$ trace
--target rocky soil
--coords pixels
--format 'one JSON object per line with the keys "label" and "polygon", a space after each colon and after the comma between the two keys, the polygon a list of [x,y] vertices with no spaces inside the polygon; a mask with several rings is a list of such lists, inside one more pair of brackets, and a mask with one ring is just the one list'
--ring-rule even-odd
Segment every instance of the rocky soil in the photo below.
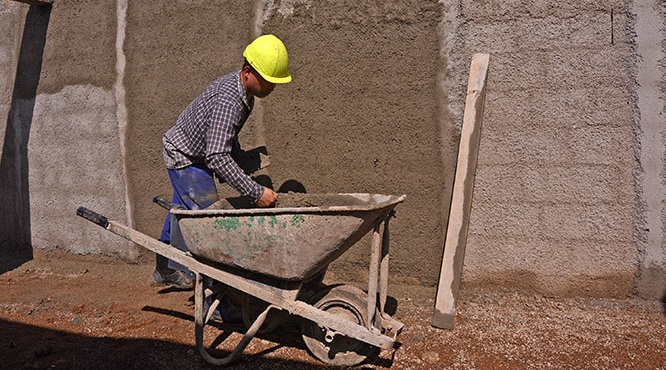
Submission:
{"label": "rocky soil", "polygon": [[[3,261],[0,280],[0,369],[214,369],[195,352],[192,292],[175,291],[151,284],[152,264],[132,264],[118,260],[77,256],[53,252],[41,253],[17,267],[10,261]],[[435,294],[435,288],[392,285],[390,289],[390,301],[396,309],[394,317],[405,323],[405,329],[399,337],[400,345],[395,351],[387,351],[356,368],[363,369],[666,369],[666,315],[663,302],[632,299],[555,298],[490,290],[461,290],[455,330],[438,330],[430,326]],[[294,320],[290,320],[273,333],[259,336],[251,342],[240,361],[227,368],[233,369],[318,369],[327,367],[309,355]],[[208,331],[223,352],[231,350],[242,334],[242,325],[217,324]]]}

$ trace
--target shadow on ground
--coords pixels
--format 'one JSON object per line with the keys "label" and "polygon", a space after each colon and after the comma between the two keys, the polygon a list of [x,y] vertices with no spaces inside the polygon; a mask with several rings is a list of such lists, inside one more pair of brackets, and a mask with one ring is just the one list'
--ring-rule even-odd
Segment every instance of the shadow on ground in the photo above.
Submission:
{"label": "shadow on ground", "polygon": [[[31,368],[36,369],[54,368],[75,370],[92,369],[216,369],[220,367],[206,364],[192,346],[166,341],[136,338],[112,338],[94,337],[0,320],[0,330],[3,334],[0,339],[0,362],[4,368],[11,369]],[[243,356],[238,362],[224,369],[323,369],[327,366],[308,364],[286,359],[266,358],[267,354],[283,345],[279,344],[272,349],[252,355]],[[8,333],[22,333],[19,335],[5,335]]]}
{"label": "shadow on ground", "polygon": [[[301,332],[300,323],[302,319],[296,316],[289,315],[285,320],[275,331],[262,333],[258,333],[253,340],[260,339],[264,339],[277,344],[275,346],[252,355],[252,358],[261,362],[264,356],[282,347],[294,348],[305,351],[308,349],[301,338]],[[227,340],[234,341],[229,337],[234,333],[244,334],[246,330],[245,326],[241,324],[225,324],[217,322],[211,322],[205,327],[212,327],[220,333],[213,341],[214,346],[218,346],[223,342]],[[307,364],[288,360],[279,360],[271,359],[274,361],[269,361],[274,367],[264,367],[268,369],[330,369],[331,366]],[[191,315],[172,310],[149,306],[143,306],[143,311],[151,312],[174,317],[194,323],[194,317]],[[394,360],[377,356],[370,356],[365,362],[356,368],[363,369],[363,364],[380,366],[390,368]],[[259,369],[250,363],[246,363],[242,356],[237,365],[239,369]],[[229,352],[215,350],[210,352],[216,357],[220,358],[228,356]],[[395,302],[392,296],[387,302]],[[401,345],[396,342],[396,348]],[[235,346],[238,341],[232,342]]]}

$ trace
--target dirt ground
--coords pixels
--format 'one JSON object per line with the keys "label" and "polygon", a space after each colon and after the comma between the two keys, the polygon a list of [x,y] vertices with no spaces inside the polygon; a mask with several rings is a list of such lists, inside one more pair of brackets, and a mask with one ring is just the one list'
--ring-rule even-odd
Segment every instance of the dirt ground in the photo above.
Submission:
{"label": "dirt ground", "polygon": [[[77,256],[52,252],[36,252],[34,259],[0,275],[0,368],[11,369],[208,369],[218,368],[204,362],[195,349],[192,292],[175,291],[151,284],[151,264],[131,264],[118,260]],[[356,367],[365,369],[666,369],[666,318],[663,302],[634,299],[561,299],[488,290],[461,290],[456,329],[449,331],[430,327],[435,289],[414,286],[390,286],[390,300],[396,308],[394,317],[405,324],[396,351],[383,351],[380,356]],[[236,369],[318,369],[327,367],[308,354],[295,320],[290,320],[276,331],[253,339],[240,360],[227,368]],[[229,351],[241,336],[242,325],[216,324],[214,334],[223,350]]]}

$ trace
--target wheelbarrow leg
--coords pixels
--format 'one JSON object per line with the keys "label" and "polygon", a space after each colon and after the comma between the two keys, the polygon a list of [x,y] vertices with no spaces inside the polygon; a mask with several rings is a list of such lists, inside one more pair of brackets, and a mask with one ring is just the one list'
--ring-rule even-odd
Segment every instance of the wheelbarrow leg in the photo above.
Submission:
{"label": "wheelbarrow leg", "polygon": [[264,322],[268,314],[271,309],[278,309],[275,305],[270,305],[260,314],[244,335],[231,354],[225,357],[219,358],[212,356],[205,348],[203,339],[204,335],[204,328],[211,316],[217,305],[217,299],[209,308],[208,313],[204,313],[204,301],[206,298],[206,293],[204,287],[204,276],[197,272],[195,286],[195,335],[196,345],[201,356],[209,363],[215,365],[226,365],[236,360],[242,353],[245,348],[256,334]]}
{"label": "wheelbarrow leg", "polygon": [[[395,339],[403,327],[403,324],[395,320],[385,313],[387,297],[388,285],[389,243],[389,219],[393,217],[393,213],[389,213],[386,218],[377,222],[374,228],[372,239],[370,264],[368,290],[368,302],[367,309],[368,321],[367,328],[372,331],[386,334]],[[380,232],[382,223],[384,224],[383,228],[383,232]],[[374,315],[378,310],[378,316]]]}
{"label": "wheelbarrow leg", "polygon": [[380,262],[381,240],[380,228],[381,226],[381,220],[375,224],[371,242],[371,253],[369,270],[368,293],[367,318],[367,328],[373,331],[377,330],[374,326],[375,318],[375,311],[377,307],[377,292],[379,269]]}
{"label": "wheelbarrow leg", "polygon": [[[388,286],[389,250],[389,221],[393,214],[388,214],[385,219],[380,220],[375,224],[371,243],[371,253],[369,271],[368,294],[368,303],[367,312],[370,324],[375,324],[368,327],[368,329],[382,329],[381,324],[376,322],[373,318],[377,309],[379,309],[379,313],[382,318],[384,317]],[[383,222],[383,233],[381,228]],[[376,300],[379,295],[379,301]]]}
{"label": "wheelbarrow leg", "polygon": [[384,222],[384,227],[382,239],[381,261],[380,265],[379,286],[379,307],[381,315],[383,316],[385,312],[385,306],[387,299],[389,264],[389,242],[390,238],[389,233],[389,222],[393,214],[389,214]]}

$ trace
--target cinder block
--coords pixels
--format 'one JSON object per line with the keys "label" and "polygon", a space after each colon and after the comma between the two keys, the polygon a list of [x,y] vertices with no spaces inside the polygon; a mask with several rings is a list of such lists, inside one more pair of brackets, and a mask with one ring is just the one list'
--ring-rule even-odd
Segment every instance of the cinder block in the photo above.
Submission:
{"label": "cinder block", "polygon": [[508,165],[518,162],[527,162],[549,164],[563,164],[571,158],[569,144],[571,132],[555,127],[542,127],[526,117],[524,121],[520,122],[511,117],[499,118],[499,121],[509,119],[516,124],[515,127],[497,130],[492,127],[485,131],[481,141],[481,152],[479,156],[479,163],[483,165],[498,165],[503,164]]}
{"label": "cinder block", "polygon": [[473,198],[475,204],[482,202],[492,203],[500,200],[507,202],[534,201],[534,197],[527,196],[527,185],[524,179],[525,172],[531,172],[528,165],[516,164],[511,166],[501,165],[483,165],[479,164],[477,168]]}
{"label": "cinder block", "polygon": [[[625,116],[630,113],[614,112],[619,115],[618,119],[625,119],[628,125],[615,127],[606,125],[600,126],[578,125],[571,130],[569,155],[572,162],[578,163],[615,165],[621,168],[633,168],[635,161],[635,153],[634,151],[635,141],[633,129]],[[610,115],[614,114],[612,112],[604,111]],[[611,116],[606,119],[610,120]]]}
{"label": "cinder block", "polygon": [[[482,138],[480,161],[484,156],[489,135],[499,135],[536,126],[543,129],[553,129],[566,131],[576,135],[590,135],[583,132],[577,133],[579,129],[600,130],[608,130],[612,132],[611,127],[621,131],[632,129],[634,113],[631,103],[631,93],[628,89],[607,86],[603,88],[589,87],[574,89],[540,89],[536,88],[507,90],[500,93],[490,92],[487,99],[485,113],[487,127]],[[576,146],[576,150],[585,146]],[[622,140],[627,138],[622,134]]]}
{"label": "cinder block", "polygon": [[516,23],[515,31],[517,43],[525,49],[538,50],[568,50],[572,48],[583,49],[607,48],[610,44],[611,39],[610,28],[610,18],[608,14],[600,13],[592,13],[570,18],[558,18],[554,17],[540,18],[530,18]]}
{"label": "cinder block", "polygon": [[496,21],[486,24],[475,22],[466,23],[460,27],[460,32],[466,36],[460,41],[463,42],[463,50],[482,50],[492,54],[510,52],[534,53],[535,55],[545,50],[565,50],[573,48],[577,50],[606,49],[611,45],[611,39],[617,43],[629,41],[626,37],[618,32],[611,35],[610,15],[603,13],[593,13],[570,18],[558,18],[554,17],[534,18],[529,17],[504,21]]}
{"label": "cinder block", "polygon": [[519,237],[529,235],[538,235],[543,233],[540,220],[541,218],[542,208],[540,204],[532,203],[510,203],[499,201],[488,202],[486,201],[480,202],[475,199],[471,214],[469,230],[469,235],[476,235],[481,238]]}
{"label": "cinder block", "polygon": [[[574,276],[586,275],[591,280],[604,276],[621,275],[634,272],[637,255],[635,245],[629,241],[565,240],[533,236],[490,238],[470,234],[466,251],[464,271],[466,280],[473,279],[477,276],[494,274],[498,275],[510,271],[533,271],[537,274],[550,280],[565,280]],[[538,265],[538,271],[534,270]]]}
{"label": "cinder block", "polygon": [[530,90],[547,86],[552,89],[548,84],[548,74],[546,71],[549,67],[550,61],[546,53],[540,53],[521,51],[523,52],[511,52],[497,53],[493,54],[493,68],[489,76],[489,86],[493,86],[491,92],[500,93],[510,90]]}
{"label": "cinder block", "polygon": [[546,68],[543,72],[547,75],[548,86],[575,88],[585,88],[591,86],[601,88],[619,86],[629,86],[632,78],[630,71],[627,67],[631,61],[631,57],[624,48],[591,49],[587,50],[573,47],[566,50],[560,50],[546,54]]}
{"label": "cinder block", "polygon": [[566,0],[554,2],[547,0],[522,1],[520,0],[498,0],[476,1],[466,0],[461,2],[460,11],[465,18],[486,22],[491,20],[504,21],[520,18],[525,18],[532,17],[536,18],[555,17],[564,19],[578,16],[581,14],[598,12],[609,13],[610,9],[621,10],[625,9],[625,1],[621,0]]}
{"label": "cinder block", "polygon": [[540,206],[541,213],[539,217],[539,228],[544,236],[561,240],[573,240],[577,242],[587,240],[601,242],[605,241],[611,243],[617,242],[632,243],[633,238],[635,206],[632,202],[614,203],[604,204],[583,204],[579,203],[561,204],[545,204]]}
{"label": "cinder block", "polygon": [[[570,163],[577,164],[595,164],[616,165],[623,168],[633,167],[635,159],[633,146],[634,142],[630,106],[617,95],[593,97],[576,101],[570,98],[562,105],[554,103],[562,100],[557,96],[542,95],[538,98],[552,100],[537,102],[526,96],[530,94],[516,92],[515,95],[503,96],[488,104],[488,125],[481,140],[481,150],[479,156],[479,165],[506,165],[518,162],[529,163],[554,164]],[[606,106],[617,106],[617,109],[594,109],[599,104]],[[529,99],[526,103],[523,98]]]}
{"label": "cinder block", "polygon": [[522,177],[527,183],[525,195],[532,195],[536,201],[561,203],[576,202],[620,202],[633,199],[634,195],[632,168],[625,169],[612,165],[573,165],[539,167],[531,168]]}
{"label": "cinder block", "polygon": [[493,86],[492,91],[496,93],[517,90],[559,90],[568,92],[572,90],[588,88],[592,86],[601,90],[616,88],[618,86],[629,86],[631,79],[630,72],[626,67],[629,63],[628,56],[625,50],[606,50],[596,49],[582,50],[573,46],[569,49],[543,50],[522,50],[515,52],[504,52],[493,54],[493,70],[489,77],[489,86]]}
{"label": "cinder block", "polygon": [[572,164],[548,165],[536,163],[516,163],[508,165],[486,166],[478,166],[474,196],[475,201],[534,202],[568,203],[575,202],[589,202],[593,203],[616,202],[623,202],[633,199],[634,195],[632,174],[633,168],[620,168],[614,165]]}
{"label": "cinder block", "polygon": [[571,240],[580,240],[587,239],[599,241],[620,242],[630,243],[633,237],[634,223],[633,216],[635,212],[633,203],[590,204],[564,203],[558,204],[535,202],[531,203],[475,202],[471,217],[469,234],[491,239],[507,237],[511,238],[532,236],[546,239]]}
{"label": "cinder block", "polygon": [[567,89],[563,86],[555,91],[535,92],[535,99],[545,99],[543,103],[533,105],[531,112],[536,117],[545,117],[548,119],[540,119],[543,123],[565,128],[577,128],[585,125],[594,126],[620,126],[629,127],[633,125],[633,106],[629,103],[632,101],[631,92],[628,88],[607,85],[591,87],[586,86],[573,89]]}

